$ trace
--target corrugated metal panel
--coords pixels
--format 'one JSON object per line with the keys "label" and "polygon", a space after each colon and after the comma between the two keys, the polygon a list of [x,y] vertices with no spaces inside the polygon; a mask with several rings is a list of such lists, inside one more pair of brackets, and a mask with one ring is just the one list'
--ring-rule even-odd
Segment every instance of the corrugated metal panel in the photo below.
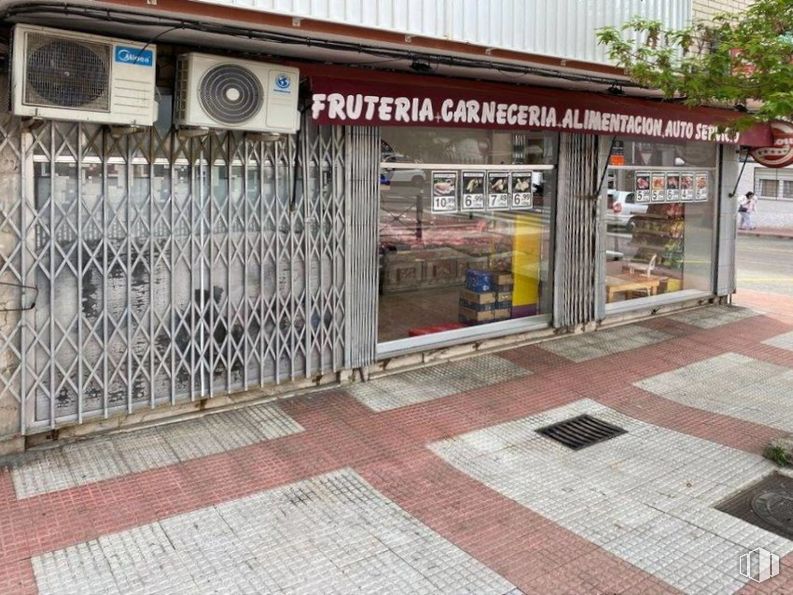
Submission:
{"label": "corrugated metal panel", "polygon": [[[0,369],[0,399],[19,404],[21,432],[150,407],[200,399],[342,369],[346,352],[347,203],[344,132],[340,127],[318,127],[305,116],[301,134],[272,141],[238,132],[214,131],[199,139],[153,128],[116,138],[106,126],[46,121],[33,131],[23,132],[18,118],[0,117],[0,155],[6,164],[23,162],[23,185],[7,183],[13,191],[1,200],[6,215],[0,227],[0,278],[6,285],[5,308],[19,310],[38,296],[34,310],[6,313],[0,323],[0,342],[6,356]],[[4,419],[0,431],[7,433],[9,424]]]}
{"label": "corrugated metal panel", "polygon": [[554,310],[554,326],[558,328],[572,328],[594,321],[596,316],[597,252],[597,199],[593,197],[599,181],[598,162],[598,146],[601,137],[589,135],[576,135],[562,134],[560,140],[556,240]]}
{"label": "corrugated metal panel", "polygon": [[346,158],[349,213],[348,228],[348,242],[349,266],[347,291],[348,303],[347,311],[348,337],[345,342],[347,349],[346,367],[355,368],[363,367],[375,362],[377,333],[378,273],[378,237],[380,132],[378,128],[354,126],[346,128]]}
{"label": "corrugated metal panel", "polygon": [[206,3],[237,6],[298,17],[326,20],[331,22],[469,43],[488,47],[595,62],[607,62],[602,48],[596,44],[595,31],[600,27],[620,24],[636,15],[657,19],[672,27],[681,27],[689,21],[692,9],[692,0],[379,0],[375,2],[363,0],[198,0]]}

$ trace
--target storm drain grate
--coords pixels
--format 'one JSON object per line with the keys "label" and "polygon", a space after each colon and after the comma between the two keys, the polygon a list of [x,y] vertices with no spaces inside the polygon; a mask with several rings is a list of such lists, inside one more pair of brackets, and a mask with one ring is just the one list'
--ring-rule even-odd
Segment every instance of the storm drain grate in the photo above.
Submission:
{"label": "storm drain grate", "polygon": [[793,478],[775,473],[750,486],[719,504],[716,509],[726,513],[778,535],[789,539],[793,538]]}
{"label": "storm drain grate", "polygon": [[626,433],[626,430],[585,414],[537,430],[537,432],[562,444],[574,450],[578,450]]}

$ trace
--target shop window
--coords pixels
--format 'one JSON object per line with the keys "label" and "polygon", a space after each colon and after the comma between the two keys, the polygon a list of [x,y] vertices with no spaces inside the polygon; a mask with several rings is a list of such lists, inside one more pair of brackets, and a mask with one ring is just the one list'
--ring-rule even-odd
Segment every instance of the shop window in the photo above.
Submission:
{"label": "shop window", "polygon": [[[685,147],[626,141],[626,154],[637,155],[633,150],[646,152],[648,164],[613,167],[608,170],[605,213],[606,233],[606,268],[605,272],[606,302],[611,303],[687,290],[712,291],[712,272],[714,205],[716,193],[715,146],[703,143],[693,143]],[[631,164],[635,159],[629,156],[626,161]]]}
{"label": "shop window", "polygon": [[784,180],[782,188],[782,198],[793,199],[793,180]]}
{"label": "shop window", "polygon": [[551,206],[554,193],[557,135],[517,134],[483,130],[384,128],[381,149],[379,244],[379,339],[380,343],[549,313],[551,308],[549,279]]}
{"label": "shop window", "polygon": [[756,178],[755,193],[761,197],[775,198],[778,196],[779,186],[779,181],[774,179],[770,179]]}

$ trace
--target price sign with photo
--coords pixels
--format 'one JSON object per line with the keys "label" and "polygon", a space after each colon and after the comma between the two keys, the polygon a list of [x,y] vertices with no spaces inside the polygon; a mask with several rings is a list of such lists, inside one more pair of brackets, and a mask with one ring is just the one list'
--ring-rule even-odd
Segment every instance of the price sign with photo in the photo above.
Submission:
{"label": "price sign with photo", "polygon": [[666,202],[666,175],[662,173],[658,174],[653,173],[651,177],[652,202]]}
{"label": "price sign with photo", "polygon": [[645,172],[637,172],[635,185],[636,187],[635,198],[636,202],[643,203],[651,202],[651,192],[650,188],[651,182],[651,177],[649,173]]}
{"label": "price sign with photo", "polygon": [[681,199],[681,191],[680,187],[681,181],[681,176],[677,173],[667,173],[666,180],[666,185],[667,193],[666,198],[667,202],[679,202]]}
{"label": "price sign with photo", "polygon": [[700,201],[707,201],[709,192],[709,182],[707,173],[699,173],[695,175],[695,200]]}
{"label": "price sign with photo", "polygon": [[487,180],[488,186],[488,208],[491,210],[505,210],[509,209],[510,203],[510,175],[506,172],[488,172]]}
{"label": "price sign with photo", "polygon": [[449,171],[432,171],[432,212],[457,212],[457,172]]}
{"label": "price sign with photo", "polygon": [[512,193],[511,210],[531,209],[533,205],[533,196],[532,175],[530,171],[523,173],[513,173],[511,181]]}
{"label": "price sign with photo", "polygon": [[680,176],[681,198],[682,201],[692,201],[694,198],[694,176],[691,174],[684,174]]}
{"label": "price sign with photo", "polygon": [[462,172],[462,199],[461,210],[466,211],[485,210],[486,206],[484,190],[485,178],[485,172]]}

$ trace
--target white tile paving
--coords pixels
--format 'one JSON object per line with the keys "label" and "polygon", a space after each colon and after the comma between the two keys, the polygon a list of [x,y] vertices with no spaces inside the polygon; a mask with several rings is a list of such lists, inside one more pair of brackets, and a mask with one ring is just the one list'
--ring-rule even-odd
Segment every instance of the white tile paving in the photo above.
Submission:
{"label": "white tile paving", "polygon": [[[737,573],[738,555],[760,545],[781,556],[793,551],[793,543],[712,508],[723,499],[774,470],[774,466],[760,457],[645,423],[620,414],[588,399],[543,413],[463,435],[430,445],[434,452],[471,477],[687,593],[732,593],[745,583]],[[537,428],[585,413],[627,429],[629,433],[575,452],[535,432]]]}
{"label": "white tile paving", "polygon": [[129,473],[153,469],[200,457],[214,454],[303,431],[302,427],[275,404],[264,404],[209,415],[199,418],[67,445],[62,447],[26,455],[12,471],[12,478],[18,498],[24,498],[122,476]]}
{"label": "white tile paving", "polygon": [[370,409],[380,412],[432,400],[525,376],[532,373],[496,355],[484,355],[456,362],[440,364],[375,379],[369,382],[356,384],[347,389],[350,394]]}
{"label": "white tile paving", "polygon": [[581,362],[631,350],[655,344],[673,337],[667,333],[651,329],[638,325],[628,325],[591,333],[586,333],[540,343],[540,347],[555,354],[575,362]]}
{"label": "white tile paving", "polygon": [[764,344],[786,350],[793,351],[793,331],[788,333],[782,334],[769,339],[763,342]]}
{"label": "white tile paving", "polygon": [[679,314],[669,316],[670,319],[704,329],[709,329],[714,328],[735,322],[758,315],[758,313],[750,309],[734,306],[728,306],[710,306],[688,310]]}
{"label": "white tile paving", "polygon": [[111,594],[118,593],[332,593],[441,593],[502,594],[512,592],[513,585],[389,501],[352,470],[344,469],[213,507],[205,508],[32,558],[35,575],[41,593]]}
{"label": "white tile paving", "polygon": [[700,409],[793,432],[793,369],[757,360],[740,354],[727,353],[668,372],[647,378],[633,384],[638,387],[670,400]]}

